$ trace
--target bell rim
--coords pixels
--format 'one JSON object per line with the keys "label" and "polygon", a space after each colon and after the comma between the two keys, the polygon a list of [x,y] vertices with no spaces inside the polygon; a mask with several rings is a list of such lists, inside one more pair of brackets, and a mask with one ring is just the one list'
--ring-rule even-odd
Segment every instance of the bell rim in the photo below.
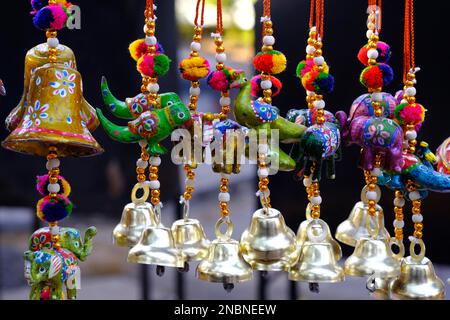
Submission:
{"label": "bell rim", "polygon": [[[174,260],[172,261],[156,261],[157,259],[156,257],[152,257],[147,255],[148,252],[140,251],[136,251],[138,252],[130,252],[127,257],[127,261],[131,263],[143,264],[150,265],[155,265],[168,267],[179,268],[183,268],[185,264],[186,260],[187,261],[185,256],[179,252],[178,253],[174,252]],[[147,258],[146,261],[142,260],[139,259],[140,256],[144,256]],[[139,253],[143,253],[143,255],[138,255]]]}
{"label": "bell rim", "polygon": [[201,263],[197,266],[196,271],[196,278],[202,281],[205,281],[215,283],[240,283],[252,280],[253,276],[253,271],[251,268],[250,271],[237,276],[220,274],[216,275],[212,275],[209,273],[204,272],[199,270]]}

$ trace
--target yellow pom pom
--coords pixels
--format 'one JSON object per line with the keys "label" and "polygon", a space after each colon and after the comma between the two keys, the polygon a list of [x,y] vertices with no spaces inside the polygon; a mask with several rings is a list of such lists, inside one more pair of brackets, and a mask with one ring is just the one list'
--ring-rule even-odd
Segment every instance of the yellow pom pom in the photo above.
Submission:
{"label": "yellow pom pom", "polygon": [[190,57],[181,61],[179,67],[181,74],[184,79],[192,81],[196,81],[205,77],[209,74],[210,70],[208,61],[202,57]]}
{"label": "yellow pom pom", "polygon": [[272,68],[272,74],[278,74],[284,71],[286,68],[287,61],[285,55],[283,54],[276,54],[272,56],[273,67]]}
{"label": "yellow pom pom", "polygon": [[140,39],[133,41],[129,46],[129,52],[132,58],[136,61],[144,54],[146,53],[148,47],[145,43],[144,39]]}

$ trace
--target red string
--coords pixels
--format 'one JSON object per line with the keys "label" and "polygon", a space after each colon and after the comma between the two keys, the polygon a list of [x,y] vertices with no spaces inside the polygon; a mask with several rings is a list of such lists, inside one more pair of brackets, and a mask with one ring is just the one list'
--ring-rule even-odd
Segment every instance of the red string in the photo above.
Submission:
{"label": "red string", "polygon": [[223,31],[222,11],[222,0],[217,0],[217,16],[216,33],[217,33],[222,35]]}
{"label": "red string", "polygon": [[[370,13],[373,13],[375,17],[375,31],[376,29],[379,34],[381,32],[382,18],[382,0],[368,0],[368,5],[370,10],[372,10],[374,11]],[[378,9],[378,14],[377,12]]]}
{"label": "red string", "polygon": [[[197,2],[196,9],[196,13],[194,22],[195,26],[202,26],[204,25],[204,14],[205,4],[205,0],[198,0]],[[200,11],[200,4],[201,6],[201,12],[200,25],[198,23],[198,19]]]}
{"label": "red string", "polygon": [[270,17],[271,15],[271,4],[270,0],[264,0],[263,3],[263,16],[266,17]]}
{"label": "red string", "polygon": [[316,30],[318,35],[322,38],[323,38],[324,23],[324,0],[311,0],[310,5],[310,13],[309,26],[310,30],[313,26],[316,26]]}
{"label": "red string", "polygon": [[404,56],[403,63],[403,77],[404,83],[407,79],[407,75],[410,70],[415,68],[415,49],[414,26],[414,0],[405,0],[405,14],[404,37],[404,45],[403,52]]}
{"label": "red string", "polygon": [[145,17],[148,18],[154,19],[154,7],[153,0],[146,0],[146,4]]}

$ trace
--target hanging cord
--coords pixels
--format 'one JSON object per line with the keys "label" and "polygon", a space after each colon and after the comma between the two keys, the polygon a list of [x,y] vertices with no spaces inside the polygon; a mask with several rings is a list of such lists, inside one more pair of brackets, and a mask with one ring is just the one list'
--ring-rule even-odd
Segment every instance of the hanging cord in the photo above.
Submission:
{"label": "hanging cord", "polygon": [[415,47],[414,28],[414,4],[413,0],[405,0],[405,14],[404,37],[404,48],[403,53],[404,57],[403,66],[403,81],[406,82],[407,80],[408,73],[414,72],[415,68],[415,50],[414,52]]}
{"label": "hanging cord", "polygon": [[323,38],[324,22],[324,0],[311,0],[310,6],[310,10],[309,27],[311,30],[314,26],[316,27],[316,31],[319,38]]}
{"label": "hanging cord", "polygon": [[147,18],[154,19],[154,5],[153,0],[146,0],[146,4],[145,17]]}
{"label": "hanging cord", "polygon": [[381,32],[382,20],[382,0],[369,0],[368,2],[369,14],[373,14],[374,18],[374,27],[373,31],[375,31],[379,34]]}
{"label": "hanging cord", "polygon": [[[194,22],[195,26],[200,27],[202,27],[204,24],[204,14],[205,4],[205,0],[198,0],[197,2],[196,9],[196,13]],[[200,15],[200,24],[198,24],[198,23],[199,13]],[[200,11],[200,5],[201,7],[201,14]]]}
{"label": "hanging cord", "polygon": [[216,30],[216,34],[221,36],[223,33],[223,27],[222,8],[222,0],[217,0],[217,15]]}

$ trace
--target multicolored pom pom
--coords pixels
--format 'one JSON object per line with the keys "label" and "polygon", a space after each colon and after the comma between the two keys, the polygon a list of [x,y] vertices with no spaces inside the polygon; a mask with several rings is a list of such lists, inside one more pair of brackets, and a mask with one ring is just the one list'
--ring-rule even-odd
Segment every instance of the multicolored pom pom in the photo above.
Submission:
{"label": "multicolored pom pom", "polygon": [[71,214],[73,210],[73,205],[71,201],[64,195],[58,195],[54,197],[47,196],[41,199],[37,204],[37,216],[42,220],[49,222],[56,222],[62,220]]}
{"label": "multicolored pom pom", "polygon": [[392,68],[388,65],[383,63],[377,63],[379,64],[369,66],[365,68],[362,72],[360,76],[360,81],[365,87],[374,89],[381,88],[388,85],[392,82],[393,78],[393,72]]}
{"label": "multicolored pom pom", "polygon": [[[49,178],[47,173],[46,175],[38,176],[37,177],[36,189],[41,195],[45,196],[49,194],[47,188],[49,184]],[[63,177],[62,176],[58,176],[58,183],[60,186],[60,191],[59,193],[64,195],[68,197],[70,195],[71,191],[71,187],[67,180]]]}
{"label": "multicolored pom pom", "polygon": [[[380,41],[377,42],[377,47],[376,49],[378,52],[377,62],[382,63],[387,63],[390,59],[391,55],[391,51],[390,47],[387,43]],[[368,66],[368,58],[367,53],[370,49],[368,45],[365,45],[365,46],[361,48],[358,54],[358,59],[363,65]]]}
{"label": "multicolored pom pom", "polygon": [[[34,11],[32,14],[36,13],[36,12],[45,7],[48,6],[49,2],[48,0],[31,0],[31,5]],[[69,2],[65,0],[56,0],[56,4],[59,4],[67,7],[71,5],[70,2]]]}
{"label": "multicolored pom pom", "polygon": [[394,113],[395,120],[401,125],[411,124],[416,126],[424,122],[425,118],[426,109],[420,104],[416,103],[412,104],[406,103],[402,103],[397,106]]}
{"label": "multicolored pom pom", "polygon": [[334,87],[334,77],[328,73],[318,71],[314,70],[306,73],[301,79],[303,87],[308,91],[312,91],[316,93],[321,95],[326,94],[332,91]]}
{"label": "multicolored pom pom", "polygon": [[185,59],[180,62],[179,67],[180,72],[183,79],[191,81],[197,81],[209,75],[210,69],[210,65],[207,59],[200,57],[190,57]]}
{"label": "multicolored pom pom", "polygon": [[69,17],[67,9],[59,4],[53,4],[55,5],[50,5],[43,8],[38,11],[37,12],[34,17],[33,20],[34,25],[39,29],[44,30],[60,30],[64,28]]}
{"label": "multicolored pom pom", "polygon": [[[148,52],[148,45],[146,44],[144,39],[140,39],[133,41],[129,46],[129,52],[132,58],[136,61],[137,61],[144,55]],[[163,54],[164,52],[162,45],[158,42],[156,45],[156,53],[159,54]]]}
{"label": "multicolored pom pom", "polygon": [[171,60],[164,54],[154,54],[156,55],[145,54],[138,59],[137,65],[137,69],[142,75],[150,77],[161,77],[167,74],[169,70]]}
{"label": "multicolored pom pom", "polygon": [[243,75],[243,71],[233,69],[229,67],[225,66],[224,69],[212,71],[207,78],[207,83],[209,87],[216,91],[223,92],[231,89],[240,87],[241,84],[238,79],[239,75]]}
{"label": "multicolored pom pom", "polygon": [[[255,75],[251,80],[251,84],[252,90],[251,88],[251,93],[253,97],[258,98],[263,96],[263,90],[261,87],[261,75]],[[273,76],[270,76],[270,80],[272,84],[271,91],[272,89],[272,97],[273,97],[279,94],[282,88],[282,84],[280,80]]]}
{"label": "multicolored pom pom", "polygon": [[[308,59],[302,61],[297,65],[296,72],[297,77],[302,78],[309,72],[314,71],[319,71],[318,66],[315,64],[313,59]],[[325,61],[322,67],[322,71],[320,72],[329,73],[329,68]]]}
{"label": "multicolored pom pom", "polygon": [[270,50],[263,52],[259,52],[255,57],[253,61],[254,67],[258,70],[270,74],[278,74],[284,71],[286,68],[287,61],[285,55],[279,51],[275,50]]}

